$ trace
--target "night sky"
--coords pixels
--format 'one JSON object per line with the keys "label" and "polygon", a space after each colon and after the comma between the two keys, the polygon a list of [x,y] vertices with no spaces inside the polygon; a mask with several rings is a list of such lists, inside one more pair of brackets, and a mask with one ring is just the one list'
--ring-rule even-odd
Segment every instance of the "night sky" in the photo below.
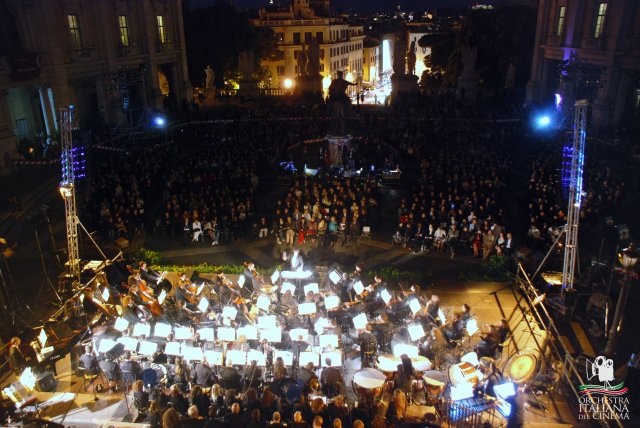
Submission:
{"label": "night sky", "polygon": [[[536,4],[535,0],[461,0],[332,0],[332,9],[337,10],[359,12],[373,12],[378,11],[383,12],[395,10],[396,6],[399,4],[403,10],[421,12],[435,8],[466,6],[471,4],[480,3],[500,4],[507,3],[531,3]],[[268,4],[268,0],[225,0],[241,8],[256,7]],[[200,7],[213,4],[216,0],[188,0],[190,5],[194,7]],[[280,0],[283,3],[287,0]]]}

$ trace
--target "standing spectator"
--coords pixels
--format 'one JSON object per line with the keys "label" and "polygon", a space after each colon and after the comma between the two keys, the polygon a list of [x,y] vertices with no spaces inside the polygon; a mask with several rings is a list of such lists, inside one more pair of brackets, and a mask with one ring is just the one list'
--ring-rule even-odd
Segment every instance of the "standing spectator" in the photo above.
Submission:
{"label": "standing spectator", "polygon": [[487,229],[483,235],[483,239],[482,243],[483,247],[483,251],[482,256],[483,260],[487,260],[489,257],[495,245],[495,237],[491,229]]}

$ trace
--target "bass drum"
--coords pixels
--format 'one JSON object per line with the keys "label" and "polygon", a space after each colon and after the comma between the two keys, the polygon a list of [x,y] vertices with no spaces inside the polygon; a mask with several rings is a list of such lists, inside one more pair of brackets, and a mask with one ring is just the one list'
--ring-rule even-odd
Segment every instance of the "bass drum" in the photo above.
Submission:
{"label": "bass drum", "polygon": [[352,382],[352,387],[354,392],[361,401],[368,402],[373,402],[379,400],[382,394],[384,385],[386,381],[386,376],[381,371],[371,368],[366,368],[360,370],[355,373]]}
{"label": "bass drum", "polygon": [[467,362],[461,362],[461,363],[453,365],[449,368],[449,380],[452,385],[456,386],[461,384],[468,383],[474,385],[478,382],[479,378],[478,373],[476,369],[471,363]]}

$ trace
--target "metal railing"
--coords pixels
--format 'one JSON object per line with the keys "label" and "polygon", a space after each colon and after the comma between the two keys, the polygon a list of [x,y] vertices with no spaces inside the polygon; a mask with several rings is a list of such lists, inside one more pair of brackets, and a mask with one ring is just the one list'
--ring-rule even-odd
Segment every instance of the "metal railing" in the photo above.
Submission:
{"label": "metal railing", "polygon": [[[581,399],[587,398],[592,407],[603,407],[612,414],[616,414],[608,400],[598,401],[588,390],[580,391],[579,386],[586,384],[580,371],[576,368],[575,359],[560,338],[560,334],[540,295],[530,280],[528,275],[519,262],[517,269],[516,282],[524,297],[531,313],[539,324],[547,333],[547,340],[542,346],[534,335],[534,339],[541,355],[546,355],[547,348],[556,360],[564,362],[564,369],[562,375],[570,389],[576,403],[581,403]],[[619,419],[598,419],[591,417],[590,419],[597,422],[604,427],[616,426],[622,428],[624,426]],[[530,320],[525,315],[524,320],[527,324],[527,328],[531,331],[532,327]]]}

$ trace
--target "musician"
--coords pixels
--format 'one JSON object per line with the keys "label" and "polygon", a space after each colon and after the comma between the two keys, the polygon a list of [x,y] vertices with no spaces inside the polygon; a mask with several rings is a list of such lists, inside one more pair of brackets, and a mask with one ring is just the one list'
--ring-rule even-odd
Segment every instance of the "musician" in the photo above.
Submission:
{"label": "musician", "polygon": [[400,358],[401,358],[401,363],[397,366],[397,370],[394,381],[395,387],[396,388],[406,392],[410,392],[412,387],[413,382],[415,379],[415,370],[411,360],[406,354],[402,354]]}
{"label": "musician", "polygon": [[182,393],[178,384],[173,384],[170,389],[169,402],[170,406],[180,414],[184,414],[187,412],[189,404],[187,400]]}
{"label": "musician", "polygon": [[255,268],[255,265],[251,262],[244,262],[244,269],[243,273],[245,280],[243,287],[252,292],[258,288],[259,288],[259,283],[258,274]]}
{"label": "musician", "polygon": [[281,301],[281,305],[284,307],[288,308],[289,310],[293,309],[297,309],[298,303],[293,295],[292,291],[289,288],[282,296]]}
{"label": "musician", "polygon": [[148,267],[147,261],[141,261],[139,265],[141,279],[145,281],[149,284],[155,284],[154,290],[157,295],[164,289],[167,293],[171,291],[172,287],[171,283],[158,272]]}
{"label": "musician", "polygon": [[131,352],[127,350],[123,355],[123,360],[120,364],[120,369],[123,374],[130,373],[133,378],[137,379],[141,379],[142,368],[139,362],[132,359]]}
{"label": "musician", "polygon": [[186,384],[189,377],[189,371],[188,367],[180,356],[175,356],[175,363],[169,367],[171,373],[173,377],[173,383],[180,385]]}
{"label": "musician", "polygon": [[214,373],[206,360],[196,364],[194,369],[191,373],[191,381],[197,385],[202,386],[209,387],[213,384],[214,378]]}
{"label": "musician", "polygon": [[499,350],[500,344],[507,340],[507,339],[511,333],[507,319],[502,319],[500,325],[493,325],[489,326],[490,330],[488,332],[481,334],[481,340],[477,347],[477,351],[480,357],[485,356],[493,358],[498,350]]}
{"label": "musician", "polygon": [[367,324],[366,328],[363,332],[358,335],[358,340],[360,347],[361,357],[361,361],[362,367],[368,367],[369,363],[368,359],[371,358],[372,353],[374,360],[377,349],[377,340],[375,336],[372,332],[372,326],[369,324]]}
{"label": "musician", "polygon": [[478,390],[482,391],[484,394],[492,397],[496,397],[494,390],[494,386],[502,384],[504,380],[502,373],[496,366],[493,359],[487,358],[481,358],[480,363],[480,370],[483,374],[484,378],[482,382],[478,384]]}
{"label": "musician", "polygon": [[99,362],[99,366],[102,371],[105,375],[111,386],[116,384],[119,374],[119,366],[113,361],[109,359],[104,359]]}
{"label": "musician", "polygon": [[255,388],[259,386],[261,382],[262,376],[263,375],[261,367],[258,366],[256,360],[252,360],[249,366],[246,367],[244,371],[244,384],[246,389],[251,388]]}
{"label": "musician", "polygon": [[267,365],[268,366],[272,365],[273,363],[273,350],[266,339],[263,339],[258,346],[257,350],[261,352],[265,357]]}
{"label": "musician", "polygon": [[7,356],[9,363],[11,369],[17,374],[23,368],[27,366],[27,361],[24,355],[20,349],[21,339],[17,337],[12,337],[9,342],[7,349]]}
{"label": "musician", "polygon": [[130,325],[133,325],[141,321],[136,307],[133,302],[131,296],[127,295],[128,296],[123,296],[122,301],[122,318],[129,322]]}
{"label": "musician", "polygon": [[300,383],[304,386],[308,387],[312,379],[318,379],[314,369],[314,365],[311,361],[305,366],[298,368],[298,374],[297,378]]}
{"label": "musician", "polygon": [[168,362],[168,356],[165,354],[163,349],[161,349],[154,353],[152,361],[155,364],[167,364]]}
{"label": "musician", "polygon": [[304,261],[299,248],[294,248],[290,259],[290,269],[293,271],[302,271],[304,267]]}
{"label": "musician", "polygon": [[334,395],[340,392],[344,383],[344,380],[341,372],[339,368],[333,367],[331,359],[328,356],[325,360],[325,367],[322,372],[320,379],[322,386],[322,390],[325,395],[330,396]]}
{"label": "musician", "polygon": [[81,365],[89,375],[94,375],[99,373],[100,369],[99,362],[95,354],[92,350],[91,345],[86,345],[84,349],[85,350],[84,354],[80,356],[79,361]]}
{"label": "musician", "polygon": [[439,317],[440,306],[439,305],[439,298],[437,295],[433,294],[430,299],[427,303],[426,308],[427,316],[427,320],[429,324],[433,324],[437,326],[440,326],[442,322]]}
{"label": "musician", "polygon": [[469,305],[465,303],[465,304],[462,305],[461,310],[461,318],[464,323],[465,327],[468,320],[470,320],[472,316],[471,313],[471,309]]}
{"label": "musician", "polygon": [[192,302],[195,300],[195,296],[193,292],[188,288],[193,285],[187,277],[185,273],[180,273],[179,283],[174,292],[174,297],[177,302],[182,301]]}
{"label": "musician", "polygon": [[507,419],[507,423],[506,428],[519,428],[524,426],[525,416],[525,399],[524,395],[519,388],[515,388],[515,394],[507,397],[505,401],[511,405],[511,410],[509,415]]}
{"label": "musician", "polygon": [[453,341],[459,340],[463,337],[464,333],[465,323],[462,312],[456,312],[453,317],[451,321],[442,327],[444,335],[448,343],[451,345]]}
{"label": "musician", "polygon": [[132,388],[133,394],[135,407],[139,410],[145,409],[149,409],[149,394],[144,391],[144,385],[142,380],[137,380],[133,383]]}
{"label": "musician", "polygon": [[284,380],[287,376],[287,370],[282,357],[279,357],[275,360],[273,370],[274,380],[279,381]]}
{"label": "musician", "polygon": [[241,383],[241,376],[237,368],[230,365],[227,365],[221,369],[220,376],[221,382],[221,386],[226,389],[233,389],[238,391],[242,388]]}

